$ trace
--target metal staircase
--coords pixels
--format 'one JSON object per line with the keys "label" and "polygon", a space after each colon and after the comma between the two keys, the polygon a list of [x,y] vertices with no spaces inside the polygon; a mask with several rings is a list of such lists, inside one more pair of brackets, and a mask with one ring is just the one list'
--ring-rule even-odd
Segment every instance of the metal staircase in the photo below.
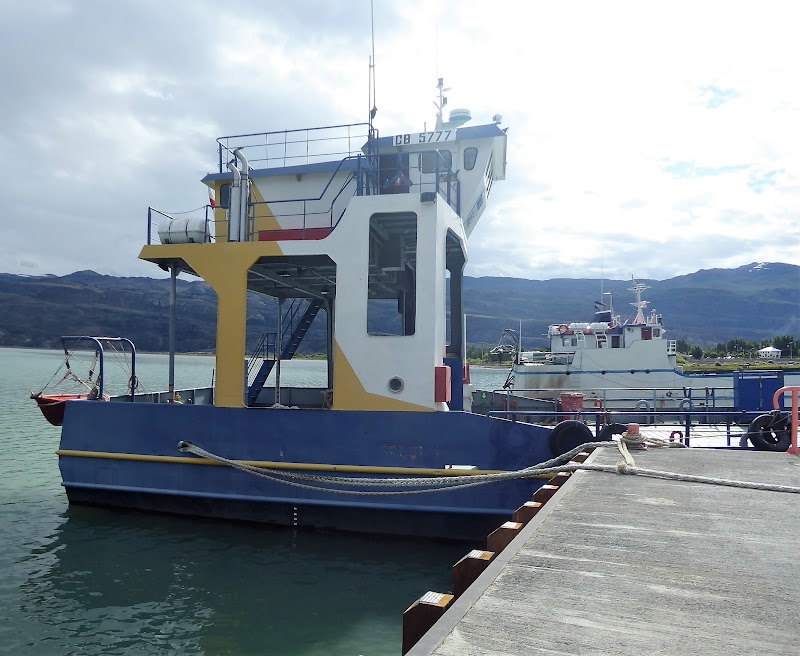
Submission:
{"label": "metal staircase", "polygon": [[[295,299],[287,310],[282,321],[285,327],[282,334],[280,360],[287,360],[293,357],[319,311],[325,303],[320,299],[314,299],[306,302],[302,299]],[[255,350],[251,361],[250,370],[259,358],[263,358],[261,365],[253,381],[248,388],[248,405],[253,405],[264,386],[276,362],[276,333],[265,333]]]}

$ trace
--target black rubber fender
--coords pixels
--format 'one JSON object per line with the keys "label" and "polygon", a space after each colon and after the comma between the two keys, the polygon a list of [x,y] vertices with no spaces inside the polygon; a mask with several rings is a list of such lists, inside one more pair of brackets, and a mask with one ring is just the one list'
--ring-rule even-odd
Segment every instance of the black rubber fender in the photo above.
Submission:
{"label": "black rubber fender", "polygon": [[594,437],[591,430],[582,422],[575,420],[566,420],[561,422],[554,427],[550,436],[549,445],[554,456],[559,456],[585,443],[594,441]]}
{"label": "black rubber fender", "polygon": [[749,425],[747,437],[753,446],[758,450],[780,452],[786,452],[791,445],[791,432],[789,418],[785,415],[768,413],[758,416]]}
{"label": "black rubber fender", "polygon": [[604,426],[597,435],[597,441],[610,441],[613,435],[621,435],[627,431],[627,425],[619,423],[612,423]]}

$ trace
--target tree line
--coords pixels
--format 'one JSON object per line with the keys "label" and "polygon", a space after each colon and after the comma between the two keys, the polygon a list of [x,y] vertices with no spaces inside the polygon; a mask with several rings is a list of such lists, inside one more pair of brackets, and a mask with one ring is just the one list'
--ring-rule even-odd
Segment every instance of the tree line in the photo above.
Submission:
{"label": "tree line", "polygon": [[682,339],[677,339],[677,352],[691,356],[695,359],[708,358],[720,358],[730,356],[741,358],[755,358],[760,349],[771,346],[781,351],[780,357],[789,358],[796,356],[799,341],[796,337],[789,335],[782,335],[768,339],[764,339],[759,342],[737,338],[718,343],[716,346],[705,349],[697,345],[693,345]]}

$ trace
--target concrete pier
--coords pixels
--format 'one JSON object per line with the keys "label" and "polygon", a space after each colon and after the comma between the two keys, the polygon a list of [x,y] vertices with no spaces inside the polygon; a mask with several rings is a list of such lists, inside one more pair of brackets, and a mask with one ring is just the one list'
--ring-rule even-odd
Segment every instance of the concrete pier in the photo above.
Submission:
{"label": "concrete pier", "polygon": [[[800,650],[800,495],[584,471],[574,474],[408,653],[460,656],[491,654],[597,654],[622,655],[751,654],[783,656]],[[800,457],[781,453],[687,449],[651,449],[631,452],[639,467],[721,478],[800,486]],[[622,459],[617,449],[597,449],[587,462],[613,465]]]}

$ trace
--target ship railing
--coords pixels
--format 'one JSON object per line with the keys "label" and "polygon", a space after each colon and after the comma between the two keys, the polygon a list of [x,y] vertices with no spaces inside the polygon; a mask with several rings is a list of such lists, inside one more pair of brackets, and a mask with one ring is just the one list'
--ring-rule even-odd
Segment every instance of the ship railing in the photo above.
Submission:
{"label": "ship railing", "polygon": [[521,364],[571,364],[575,354],[573,352],[565,353],[556,353],[540,351],[527,351],[520,353],[519,359]]}
{"label": "ship railing", "polygon": [[594,425],[595,435],[599,434],[602,428],[610,423],[640,423],[649,428],[648,435],[682,443],[691,447],[691,440],[709,439],[716,440],[723,438],[725,447],[739,447],[746,446],[746,438],[750,422],[765,411],[735,411],[731,410],[691,411],[660,410],[647,412],[647,421],[642,421],[642,417],[629,410],[602,410],[598,409],[582,410],[525,410],[512,407],[501,410],[491,410],[486,416],[511,420],[516,422],[553,425],[566,419],[581,420]]}
{"label": "ship railing", "polygon": [[437,196],[442,198],[460,216],[460,182],[458,178],[458,171],[451,170],[451,165],[438,150],[411,150],[396,154],[396,163],[392,164],[393,155],[384,154],[380,158],[380,194],[417,193],[422,202],[434,202]]}
{"label": "ship railing", "polygon": [[277,358],[276,350],[277,338],[277,333],[273,331],[268,331],[263,334],[254,348],[250,356],[247,360],[247,383],[249,387],[254,381],[259,368],[264,360]]}
{"label": "ship railing", "polygon": [[219,173],[226,172],[227,162],[234,157],[233,152],[238,148],[246,156],[251,167],[255,169],[269,169],[333,161],[362,154],[365,145],[370,152],[369,143],[377,142],[378,132],[368,123],[355,123],[291,130],[275,131],[226,136],[218,138]]}
{"label": "ship railing", "polygon": [[[213,405],[213,401],[214,387],[204,387],[202,388],[190,388],[175,390],[175,398],[180,400],[174,402],[187,405]],[[166,391],[160,391],[156,392],[142,392],[136,393],[132,398],[130,394],[116,396],[112,396],[110,400],[117,402],[156,403],[173,403],[172,398],[172,392]]]}
{"label": "ship railing", "polygon": [[715,409],[720,406],[725,407],[734,406],[734,392],[732,386],[707,386],[702,388],[683,387],[679,388],[626,387],[562,388],[521,388],[497,390],[493,392],[508,394],[545,397],[558,400],[562,394],[583,394],[585,402],[599,403],[606,407],[611,404],[629,403],[632,408],[645,406],[655,409],[660,404],[674,404],[682,409],[685,407],[691,410],[700,407]]}
{"label": "ship railing", "polygon": [[[60,337],[65,357],[65,366],[68,373],[72,373],[72,378],[86,386],[90,391],[90,399],[101,399],[105,397],[116,398],[108,394],[107,366],[106,357],[110,354],[112,360],[124,374],[124,386],[127,386],[127,392],[118,396],[123,397],[127,400],[133,400],[139,381],[136,374],[136,349],[134,343],[129,339],[121,337],[78,335],[65,335]],[[71,360],[79,362],[88,370],[88,376],[83,380],[77,378],[72,371]],[[96,361],[86,365],[77,354],[82,351],[87,351],[94,354]]]}
{"label": "ship railing", "polygon": [[[251,239],[257,240],[259,231],[258,222],[259,208],[265,207],[281,226],[281,230],[302,230],[304,238],[306,230],[316,228],[327,228],[332,229],[336,226],[343,215],[351,198],[358,193],[358,189],[368,189],[368,184],[363,179],[366,175],[366,169],[362,164],[362,160],[367,159],[362,155],[342,159],[329,177],[321,192],[315,196],[286,198],[271,198],[249,203],[249,230]],[[342,181],[337,190],[336,180]],[[339,173],[347,173],[343,178]],[[348,167],[348,161],[354,165]]]}
{"label": "ship railing", "polygon": [[791,443],[787,453],[798,455],[800,454],[800,446],[798,443],[798,433],[800,430],[800,386],[784,386],[776,391],[773,396],[773,408],[779,411],[784,394],[789,394],[791,401],[790,419]]}
{"label": "ship railing", "polygon": [[[159,235],[159,228],[177,219],[189,219],[195,221],[194,225],[201,225],[200,229],[193,230],[193,241],[197,243],[207,243],[215,240],[217,221],[214,214],[214,209],[209,204],[189,211],[168,213],[148,206],[147,229],[147,245],[164,243]],[[215,230],[210,230],[213,223]]]}

